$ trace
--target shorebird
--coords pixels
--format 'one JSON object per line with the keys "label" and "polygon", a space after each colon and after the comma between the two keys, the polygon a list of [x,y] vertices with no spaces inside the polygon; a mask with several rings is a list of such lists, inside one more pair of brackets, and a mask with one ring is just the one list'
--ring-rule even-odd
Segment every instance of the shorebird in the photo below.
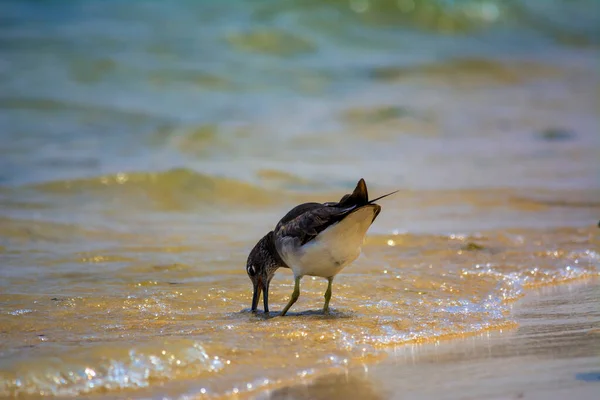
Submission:
{"label": "shorebird", "polygon": [[246,270],[253,285],[252,312],[256,312],[261,293],[263,291],[264,312],[269,314],[268,303],[268,292],[270,283],[277,269],[282,268],[290,268],[293,272],[295,284],[291,298],[281,313],[283,317],[300,296],[300,281],[303,276],[316,276],[326,278],[328,282],[323,310],[326,315],[329,311],[329,304],[332,292],[332,283],[335,276],[345,267],[351,263],[360,255],[366,232],[380,212],[382,208],[374,202],[397,192],[390,193],[369,201],[367,187],[364,179],[360,179],[353,193],[344,195],[339,202],[313,203],[304,203],[293,208],[279,221],[274,230],[269,232],[257,243],[248,256]]}

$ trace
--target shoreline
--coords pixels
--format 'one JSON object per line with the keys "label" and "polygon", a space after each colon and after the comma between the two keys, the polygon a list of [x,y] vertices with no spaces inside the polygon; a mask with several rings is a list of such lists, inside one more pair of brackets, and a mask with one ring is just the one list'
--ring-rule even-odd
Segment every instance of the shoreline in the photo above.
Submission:
{"label": "shoreline", "polygon": [[258,399],[394,399],[398,398],[465,399],[491,398],[496,399],[562,399],[568,397],[582,399],[594,399],[600,389],[600,353],[597,344],[600,339],[600,279],[592,278],[584,281],[529,290],[526,295],[512,305],[512,318],[520,325],[515,329],[485,332],[478,335],[431,343],[402,345],[398,347],[390,358],[376,365],[349,368],[344,372],[319,377],[310,382],[286,387],[258,394]]}

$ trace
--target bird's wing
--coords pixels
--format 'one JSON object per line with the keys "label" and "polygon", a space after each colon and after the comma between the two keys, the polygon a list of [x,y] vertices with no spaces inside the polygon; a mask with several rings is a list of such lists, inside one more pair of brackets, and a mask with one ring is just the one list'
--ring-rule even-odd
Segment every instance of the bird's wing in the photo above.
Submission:
{"label": "bird's wing", "polygon": [[281,219],[277,225],[278,228],[281,225],[285,224],[301,215],[306,212],[314,209],[336,204],[337,203],[327,203],[323,204],[314,202],[307,203],[301,204],[297,206],[292,209]]}
{"label": "bird's wing", "polygon": [[277,225],[274,231],[276,238],[290,237],[300,240],[300,244],[303,245],[316,237],[323,230],[344,218],[348,214],[355,209],[368,204],[368,194],[365,180],[360,178],[353,193],[344,195],[339,202],[315,203],[305,203],[297,206],[288,212]]}
{"label": "bird's wing", "polygon": [[352,211],[356,208],[356,206],[346,207],[339,207],[316,203],[309,203],[298,206],[289,212],[277,225],[274,231],[275,237],[282,239],[286,237],[300,240],[300,245],[303,245],[315,238],[321,232],[341,220]]}

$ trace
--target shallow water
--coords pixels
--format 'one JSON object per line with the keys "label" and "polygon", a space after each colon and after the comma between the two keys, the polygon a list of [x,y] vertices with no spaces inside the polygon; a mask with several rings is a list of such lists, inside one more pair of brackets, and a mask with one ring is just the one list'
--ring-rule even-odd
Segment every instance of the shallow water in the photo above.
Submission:
{"label": "shallow water", "polygon": [[[492,1],[414,2],[239,2],[233,9],[205,2],[102,4],[86,0],[56,4],[24,1],[2,2],[0,47],[0,203],[0,396],[28,395],[154,397],[251,395],[355,366],[376,364],[402,344],[449,339],[491,330],[516,328],[509,305],[531,287],[588,279],[600,274],[600,144],[598,60],[597,2],[548,2],[546,7]],[[295,204],[306,201],[332,201],[353,188],[359,176],[366,178],[372,197],[398,188],[401,192],[380,202],[384,210],[371,228],[361,257],[334,280],[331,316],[321,315],[325,280],[304,278],[299,299],[286,318],[275,317],[293,291],[290,271],[279,271],[271,287],[272,319],[249,313],[251,286],[244,268],[249,249]]]}
{"label": "shallow water", "polygon": [[394,348],[394,357],[376,365],[355,366],[306,382],[277,389],[257,398],[282,399],[344,399],[348,398],[377,399],[455,399],[474,398],[515,399],[563,399],[568,397],[580,399],[596,399],[600,375],[598,368],[600,357],[597,344],[600,324],[600,281],[591,279],[568,284],[542,287],[528,291],[527,295],[512,306],[511,313],[519,322],[518,329],[487,331],[480,334],[447,341],[408,344]]}

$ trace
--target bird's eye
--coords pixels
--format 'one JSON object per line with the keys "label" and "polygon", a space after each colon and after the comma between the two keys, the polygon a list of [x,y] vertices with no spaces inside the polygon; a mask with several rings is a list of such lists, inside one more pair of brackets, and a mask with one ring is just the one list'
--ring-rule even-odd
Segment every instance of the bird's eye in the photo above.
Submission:
{"label": "bird's eye", "polygon": [[250,276],[254,276],[256,274],[256,270],[254,266],[254,264],[253,266],[252,264],[247,267],[247,272]]}

